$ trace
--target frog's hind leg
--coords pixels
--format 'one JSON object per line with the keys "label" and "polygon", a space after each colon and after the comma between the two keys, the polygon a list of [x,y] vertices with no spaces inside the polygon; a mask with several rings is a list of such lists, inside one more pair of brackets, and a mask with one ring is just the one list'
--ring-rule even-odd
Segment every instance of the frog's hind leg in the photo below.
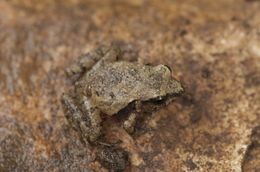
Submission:
{"label": "frog's hind leg", "polygon": [[121,49],[117,46],[116,45],[112,45],[106,53],[103,58],[104,61],[109,62],[113,62],[118,60],[121,55]]}
{"label": "frog's hind leg", "polygon": [[83,73],[83,72],[88,70],[92,68],[92,66],[96,64],[98,60],[99,61],[104,55],[103,52],[104,51],[106,50],[100,50],[100,48],[99,48],[92,51],[82,55],[78,58],[78,60],[67,68],[66,71],[67,76],[70,77],[74,75]]}
{"label": "frog's hind leg", "polygon": [[102,121],[100,114],[101,114],[100,110],[92,106],[90,101],[89,101],[87,97],[84,97],[82,103],[82,107],[81,107],[84,112],[86,112],[84,115],[84,119],[85,117],[88,122],[87,124],[83,121],[80,123],[80,127],[83,135],[86,139],[87,137],[90,142],[95,142],[102,133],[101,121]]}
{"label": "frog's hind leg", "polygon": [[[100,47],[94,50],[80,56],[78,60],[66,69],[66,73],[68,77],[71,77],[77,74],[81,74],[89,70],[100,61],[107,61],[111,62],[116,60],[120,53],[120,49],[118,47],[114,46],[107,46],[103,45],[105,46],[100,46]],[[102,59],[104,60],[101,60]]]}
{"label": "frog's hind leg", "polygon": [[[86,143],[95,141],[99,136],[101,134],[101,130],[99,116],[99,111],[97,110],[89,109],[89,111],[87,111],[87,114],[83,114],[81,110],[78,108],[78,104],[77,104],[72,96],[68,94],[63,94],[62,97],[62,104],[65,112],[65,116],[68,121],[72,126],[75,129],[80,132],[83,139]],[[96,116],[94,117],[96,118],[92,117],[91,116]]]}
{"label": "frog's hind leg", "polygon": [[63,108],[65,113],[64,113],[67,120],[74,129],[79,130],[79,123],[82,117],[82,113],[81,112],[78,108],[72,96],[68,94],[63,94],[61,99],[62,105]]}

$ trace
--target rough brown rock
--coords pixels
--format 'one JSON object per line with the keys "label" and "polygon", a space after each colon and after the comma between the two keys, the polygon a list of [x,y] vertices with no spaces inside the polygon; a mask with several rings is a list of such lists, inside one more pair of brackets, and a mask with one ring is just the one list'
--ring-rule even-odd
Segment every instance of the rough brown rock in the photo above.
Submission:
{"label": "rough brown rock", "polygon": [[121,43],[125,42],[132,46],[143,61],[155,64],[163,63],[173,68],[174,74],[184,85],[186,89],[186,94],[168,107],[153,115],[148,124],[147,131],[133,137],[135,148],[128,149],[137,151],[141,159],[140,166],[130,166],[126,171],[228,171],[259,171],[259,143],[260,105],[260,3],[256,1],[228,0],[209,1],[205,0],[198,1],[142,0],[127,1],[115,0],[94,1],[72,0],[63,1],[57,0],[47,0],[43,1],[31,0],[14,0],[8,1],[0,0],[0,131],[0,171],[105,171],[95,159],[93,148],[85,145],[81,142],[76,132],[69,127],[63,115],[59,99],[61,94],[69,85],[65,78],[63,71],[66,66],[76,59],[78,55],[91,49],[102,43],[113,42]]}

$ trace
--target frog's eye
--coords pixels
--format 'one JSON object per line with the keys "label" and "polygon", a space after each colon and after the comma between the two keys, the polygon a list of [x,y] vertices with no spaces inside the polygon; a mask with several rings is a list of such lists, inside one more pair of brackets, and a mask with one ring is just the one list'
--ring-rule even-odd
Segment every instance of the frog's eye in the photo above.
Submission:
{"label": "frog's eye", "polygon": [[145,63],[146,66],[152,66],[152,64],[150,63]]}
{"label": "frog's eye", "polygon": [[164,65],[161,65],[157,66],[157,71],[162,74],[162,76],[167,78],[171,77],[171,70],[168,66]]}
{"label": "frog's eye", "polygon": [[167,68],[168,68],[169,71],[172,72],[172,68],[171,70],[170,66],[166,65],[163,65]]}
{"label": "frog's eye", "polygon": [[156,105],[159,105],[164,103],[165,101],[165,97],[160,96],[151,101]]}
{"label": "frog's eye", "polygon": [[160,95],[157,99],[158,101],[159,99],[159,101],[163,99],[162,95],[161,97]]}

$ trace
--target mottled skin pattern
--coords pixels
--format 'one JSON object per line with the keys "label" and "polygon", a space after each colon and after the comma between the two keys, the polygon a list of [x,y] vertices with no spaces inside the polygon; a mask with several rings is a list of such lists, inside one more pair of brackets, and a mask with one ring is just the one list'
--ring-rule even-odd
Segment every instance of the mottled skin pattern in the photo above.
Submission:
{"label": "mottled skin pattern", "polygon": [[128,117],[123,123],[123,127],[130,133],[134,131],[134,126],[138,117],[142,111],[143,105],[147,105],[147,102],[151,102],[154,106],[163,105],[172,101],[174,97],[180,95],[183,91],[182,85],[171,76],[171,71],[167,66],[163,65],[154,66],[146,65],[135,62],[131,62],[120,60],[122,55],[119,47],[113,46],[104,46],[95,50],[80,57],[78,61],[66,70],[69,77],[80,73],[79,79],[75,82],[74,90],[72,90],[68,93],[64,93],[62,97],[62,102],[65,112],[66,117],[72,126],[80,132],[84,140],[92,142],[96,141],[102,132],[101,121],[102,123],[101,113],[111,116],[116,114],[121,110],[127,107],[130,103],[134,103],[134,107],[128,115]]}

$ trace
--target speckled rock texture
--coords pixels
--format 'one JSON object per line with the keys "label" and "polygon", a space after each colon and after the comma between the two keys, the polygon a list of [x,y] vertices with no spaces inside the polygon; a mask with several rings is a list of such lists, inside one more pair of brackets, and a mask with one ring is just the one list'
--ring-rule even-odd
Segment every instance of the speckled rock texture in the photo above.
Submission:
{"label": "speckled rock texture", "polygon": [[178,172],[188,171],[233,172],[253,172],[260,171],[260,129],[260,2],[249,0],[220,0],[216,1],[204,0],[197,1],[167,0],[86,0],[46,0],[42,1],[34,0],[0,0],[0,171],[107,171],[96,159],[95,150],[93,146],[83,144],[78,134],[68,124],[64,117],[60,102],[61,93],[69,88],[71,83],[65,78],[64,69],[76,59],[81,53],[86,52],[104,43],[115,42],[119,44],[126,44],[136,52],[142,61],[154,64],[166,64],[172,68],[174,76],[182,82],[186,90],[185,94],[167,107],[152,115],[145,130],[131,137],[116,127],[107,127],[106,132],[120,136],[124,141],[123,145],[129,152],[131,162],[125,171]]}

